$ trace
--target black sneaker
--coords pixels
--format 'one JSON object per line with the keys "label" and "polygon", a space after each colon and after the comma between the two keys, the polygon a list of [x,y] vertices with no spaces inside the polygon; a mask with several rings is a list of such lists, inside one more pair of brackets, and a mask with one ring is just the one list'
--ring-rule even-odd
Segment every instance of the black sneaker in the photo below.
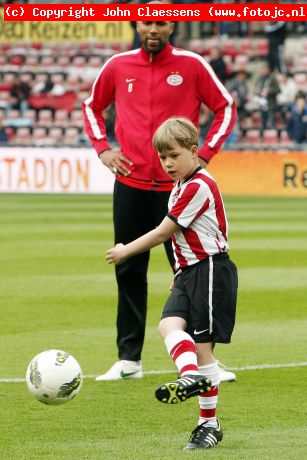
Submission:
{"label": "black sneaker", "polygon": [[175,404],[179,402],[182,402],[191,397],[211,391],[211,381],[204,376],[200,375],[186,375],[172,382],[166,383],[162,385],[156,390],[155,394],[157,399],[164,403],[171,404]]}
{"label": "black sneaker", "polygon": [[188,450],[192,449],[203,448],[207,449],[216,446],[223,438],[223,432],[218,421],[218,428],[206,427],[206,422],[194,428],[192,433],[188,445],[182,450]]}

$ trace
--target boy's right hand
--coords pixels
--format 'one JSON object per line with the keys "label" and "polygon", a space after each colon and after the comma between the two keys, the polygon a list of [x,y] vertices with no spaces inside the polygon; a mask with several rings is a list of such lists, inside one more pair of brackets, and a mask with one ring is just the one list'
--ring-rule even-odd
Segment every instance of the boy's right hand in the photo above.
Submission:
{"label": "boy's right hand", "polygon": [[113,263],[116,265],[123,263],[128,258],[125,254],[125,245],[121,243],[117,244],[116,245],[116,246],[106,251],[106,259],[109,264]]}

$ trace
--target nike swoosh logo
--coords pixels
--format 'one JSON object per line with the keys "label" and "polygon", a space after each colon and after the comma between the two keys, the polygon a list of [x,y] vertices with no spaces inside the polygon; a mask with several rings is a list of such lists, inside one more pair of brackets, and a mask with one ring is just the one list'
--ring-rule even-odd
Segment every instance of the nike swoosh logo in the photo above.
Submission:
{"label": "nike swoosh logo", "polygon": [[126,83],[132,82],[136,80],[135,78],[131,79],[126,79]]}
{"label": "nike swoosh logo", "polygon": [[198,335],[209,330],[210,329],[201,330],[203,331],[197,331],[195,328],[194,333],[194,335]]}
{"label": "nike swoosh logo", "polygon": [[128,377],[136,373],[137,371],[132,372],[128,373],[126,373],[122,370],[120,373],[121,378],[123,378],[123,379]]}

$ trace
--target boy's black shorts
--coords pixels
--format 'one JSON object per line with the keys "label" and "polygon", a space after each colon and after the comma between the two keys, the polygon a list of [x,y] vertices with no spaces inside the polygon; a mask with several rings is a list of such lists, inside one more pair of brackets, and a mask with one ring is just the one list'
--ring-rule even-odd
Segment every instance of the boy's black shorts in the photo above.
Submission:
{"label": "boy's black shorts", "polygon": [[238,279],[236,266],[230,259],[227,253],[222,253],[210,257],[194,265],[183,270],[181,274],[176,277],[173,290],[164,307],[162,314],[162,318],[177,316],[186,320],[188,325],[187,332],[192,336],[196,343],[212,342],[223,343],[230,343],[231,337],[235,322],[235,317],[237,297]]}

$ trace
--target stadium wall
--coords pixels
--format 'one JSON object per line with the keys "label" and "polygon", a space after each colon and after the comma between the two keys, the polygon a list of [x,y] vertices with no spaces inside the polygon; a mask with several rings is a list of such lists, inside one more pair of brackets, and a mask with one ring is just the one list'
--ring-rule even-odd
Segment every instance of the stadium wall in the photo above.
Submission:
{"label": "stadium wall", "polygon": [[[0,157],[0,192],[7,193],[112,193],[114,181],[114,176],[108,169],[103,167],[92,149],[84,148],[79,149],[67,148],[1,148]],[[307,197],[307,155],[301,152],[282,153],[225,151],[220,153],[211,160],[208,170],[218,181],[224,195],[253,196],[296,196]]]}

